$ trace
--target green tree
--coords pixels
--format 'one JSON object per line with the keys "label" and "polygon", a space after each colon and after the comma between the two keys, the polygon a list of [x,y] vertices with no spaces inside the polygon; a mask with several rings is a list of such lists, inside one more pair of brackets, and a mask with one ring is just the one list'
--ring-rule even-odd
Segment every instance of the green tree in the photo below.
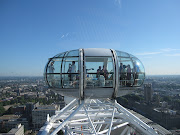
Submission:
{"label": "green tree", "polygon": [[167,102],[170,102],[171,101],[171,97],[167,96],[163,97],[163,100]]}
{"label": "green tree", "polygon": [[1,104],[0,106],[0,117],[5,111],[5,110],[3,106]]}

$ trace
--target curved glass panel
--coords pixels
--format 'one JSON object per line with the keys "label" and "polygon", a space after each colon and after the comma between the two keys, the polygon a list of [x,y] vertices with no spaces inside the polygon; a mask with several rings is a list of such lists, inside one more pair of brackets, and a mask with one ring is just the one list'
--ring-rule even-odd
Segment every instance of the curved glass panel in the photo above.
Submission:
{"label": "curved glass panel", "polygon": [[53,59],[54,63],[53,65],[54,71],[54,73],[61,73],[61,68],[62,58],[55,58]]}
{"label": "curved glass panel", "polygon": [[54,56],[55,57],[64,57],[64,56],[66,52],[62,53],[60,53]]}
{"label": "curved glass panel", "polygon": [[138,86],[142,85],[143,82],[145,78],[145,72],[144,67],[140,60],[134,57],[133,59],[132,57],[134,68],[133,67],[134,79],[134,86]]}
{"label": "curved glass panel", "polygon": [[[79,88],[79,58],[78,56],[74,56],[76,53],[76,55],[78,54],[79,56],[79,52],[76,50],[77,51],[73,51],[69,52],[63,60],[62,71],[62,84],[63,88]],[[69,56],[71,57],[68,57]]]}
{"label": "curved glass panel", "polygon": [[120,51],[116,51],[117,56],[122,57],[129,57],[129,54],[125,52]]}
{"label": "curved glass panel", "polygon": [[61,76],[56,74],[47,74],[47,79],[50,87],[61,88],[62,87],[61,82]]}
{"label": "curved glass panel", "polygon": [[145,72],[144,67],[140,60],[134,57],[133,59],[132,57],[132,60],[135,67],[136,65],[135,69],[135,72]]}
{"label": "curved glass panel", "polygon": [[78,50],[74,50],[72,51],[66,52],[55,55],[53,58],[51,58],[46,66],[44,73],[45,73],[45,78],[47,82],[50,87],[59,88],[78,88],[79,86],[79,71],[78,67],[79,57],[79,52]]}
{"label": "curved glass panel", "polygon": [[114,71],[112,57],[86,57],[85,64],[86,62],[86,69],[85,80],[85,84],[86,88],[103,87],[113,87],[113,75]]}
{"label": "curved glass panel", "polygon": [[47,67],[47,73],[54,73],[54,61],[55,60],[51,59],[48,64]]}
{"label": "curved glass panel", "polygon": [[124,52],[116,51],[117,57],[118,57],[119,73],[119,86],[122,87],[129,87],[138,86],[142,85],[143,82],[145,77],[144,68],[141,62],[137,58],[132,55],[128,54]]}
{"label": "curved glass panel", "polygon": [[71,50],[73,51],[69,51],[66,55],[65,57],[78,57],[79,55],[79,50]]}
{"label": "curved glass panel", "polygon": [[134,82],[132,70],[133,68],[133,63],[131,59],[132,58],[126,58],[118,57],[119,63],[118,61],[119,69],[119,76],[120,80],[119,85],[121,86],[125,86],[129,87],[133,85]]}
{"label": "curved glass panel", "polygon": [[50,86],[52,87],[56,87],[60,88],[61,86],[61,73],[60,75],[61,71],[61,68],[62,58],[54,58],[50,60],[46,68],[47,72],[47,81],[49,85]]}

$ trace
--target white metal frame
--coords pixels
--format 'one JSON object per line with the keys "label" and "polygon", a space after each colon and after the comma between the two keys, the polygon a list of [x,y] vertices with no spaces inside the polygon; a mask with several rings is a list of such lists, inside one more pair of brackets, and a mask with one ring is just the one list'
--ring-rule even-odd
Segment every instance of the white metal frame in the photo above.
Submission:
{"label": "white metal frame", "polygon": [[82,135],[91,134],[96,135],[105,134],[109,135],[114,132],[114,134],[125,135],[129,135],[134,133],[138,134],[153,135],[158,135],[158,133],[152,128],[131,113],[126,109],[116,102],[116,100],[111,100],[107,99],[105,100],[91,99],[81,100],[74,99],[73,101],[66,106],[61,110],[56,113],[56,115],[55,115],[50,118],[47,115],[47,121],[43,127],[41,129],[39,133],[42,135],[55,135],[61,130],[63,131],[65,135],[78,135],[76,134]]}

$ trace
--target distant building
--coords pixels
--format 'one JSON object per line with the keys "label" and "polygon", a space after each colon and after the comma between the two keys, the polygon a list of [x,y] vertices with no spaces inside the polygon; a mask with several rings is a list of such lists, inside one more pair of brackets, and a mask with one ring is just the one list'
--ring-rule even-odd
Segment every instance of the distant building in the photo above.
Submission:
{"label": "distant building", "polygon": [[26,107],[27,106],[22,105],[21,106],[17,106],[11,107],[11,112],[14,114],[19,114],[17,115],[24,114],[25,113]]}
{"label": "distant building", "polygon": [[144,93],[145,101],[148,103],[152,101],[153,92],[152,88],[152,84],[148,83],[150,84],[144,84]]}
{"label": "distant building", "polygon": [[17,91],[17,96],[20,96],[21,94],[21,92],[20,87]]}
{"label": "distant building", "polygon": [[169,129],[177,128],[178,130],[180,127],[180,123],[179,125],[180,121],[180,115],[178,114],[177,113],[175,110],[171,110],[167,108],[156,108],[150,113],[154,116],[156,116],[156,119],[159,123],[160,124],[166,128]]}
{"label": "distant building", "polygon": [[26,116],[28,120],[30,127],[32,124],[32,110],[38,107],[39,106],[39,102],[35,103],[27,103],[26,106]]}
{"label": "distant building", "polygon": [[58,105],[43,105],[45,106],[40,106],[33,110],[32,113],[32,122],[34,129],[34,130],[38,130],[39,129],[43,126],[46,121],[47,117],[47,115],[48,113],[50,117],[56,114],[55,113],[55,112],[61,109],[60,108]]}
{"label": "distant building", "polygon": [[22,124],[26,127],[24,128],[28,128],[29,124],[28,126],[28,122],[26,118],[21,118],[21,116],[19,115],[4,115],[0,117],[0,128],[4,128],[9,129],[14,128],[16,125],[21,123]]}
{"label": "distant building", "polygon": [[0,117],[0,128],[11,128],[9,129],[13,128],[18,124],[13,122],[16,121],[17,121],[18,117],[19,118],[21,117],[18,115],[4,115]]}
{"label": "distant building", "polygon": [[24,126],[20,124],[16,125],[16,127],[11,129],[8,133],[0,133],[0,135],[24,135]]}

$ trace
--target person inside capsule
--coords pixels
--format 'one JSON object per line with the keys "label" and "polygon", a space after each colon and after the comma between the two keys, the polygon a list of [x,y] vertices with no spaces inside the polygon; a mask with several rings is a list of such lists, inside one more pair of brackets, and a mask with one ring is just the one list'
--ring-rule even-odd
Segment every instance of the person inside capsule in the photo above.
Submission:
{"label": "person inside capsule", "polygon": [[54,84],[54,75],[53,75],[55,69],[54,66],[54,61],[53,61],[49,64],[48,69],[49,73],[52,73],[52,74],[50,74],[49,78],[50,82],[50,85],[53,86]]}
{"label": "person inside capsule", "polygon": [[140,69],[139,68],[139,63],[138,62],[134,62],[134,85],[137,85],[138,80],[139,76]]}

